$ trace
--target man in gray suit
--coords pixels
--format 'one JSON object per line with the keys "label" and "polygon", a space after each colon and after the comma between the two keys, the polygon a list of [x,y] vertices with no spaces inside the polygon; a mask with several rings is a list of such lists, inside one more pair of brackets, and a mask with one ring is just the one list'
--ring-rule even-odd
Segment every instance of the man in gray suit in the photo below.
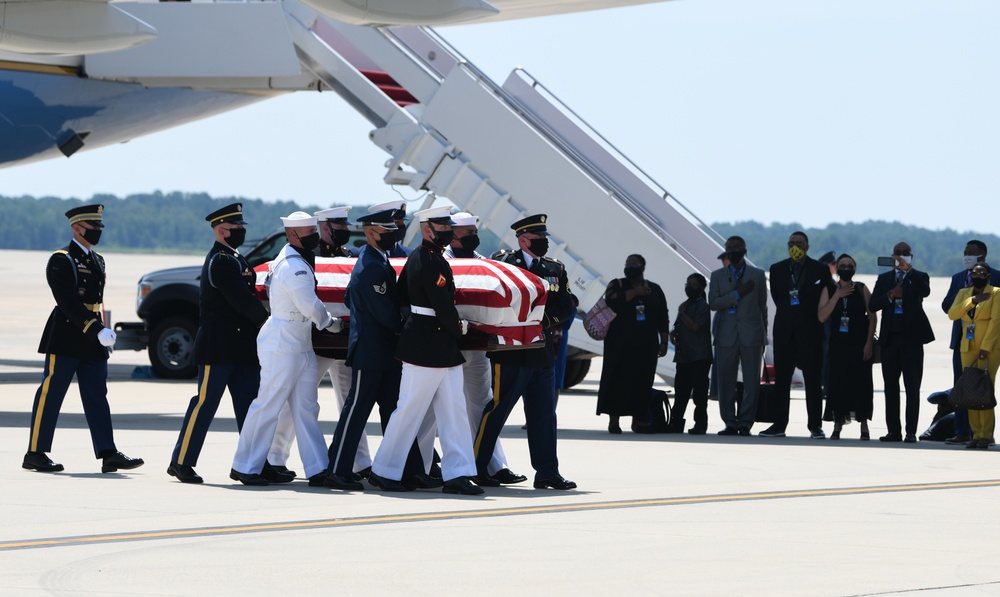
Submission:
{"label": "man in gray suit", "polygon": [[[744,239],[734,235],[728,239],[725,246],[729,264],[711,273],[708,301],[710,309],[717,312],[714,341],[718,377],[720,414],[726,426],[719,434],[749,436],[755,417],[763,349],[767,342],[767,289],[764,271],[745,263],[746,247]],[[741,365],[743,374],[744,391],[738,414],[736,410],[736,392],[737,372]]]}

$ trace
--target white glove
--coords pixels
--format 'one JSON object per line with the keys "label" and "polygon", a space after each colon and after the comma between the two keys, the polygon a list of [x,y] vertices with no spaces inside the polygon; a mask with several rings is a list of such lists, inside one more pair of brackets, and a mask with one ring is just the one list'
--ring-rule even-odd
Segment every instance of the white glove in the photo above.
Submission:
{"label": "white glove", "polygon": [[327,331],[333,333],[340,333],[343,328],[343,323],[342,319],[337,317],[333,317],[330,324],[324,329]]}
{"label": "white glove", "polygon": [[463,336],[467,334],[469,329],[469,321],[461,318],[459,322],[460,324],[461,333]]}
{"label": "white glove", "polygon": [[108,328],[103,328],[98,334],[98,339],[101,345],[107,347],[111,347],[115,344],[116,340],[116,335],[114,331]]}

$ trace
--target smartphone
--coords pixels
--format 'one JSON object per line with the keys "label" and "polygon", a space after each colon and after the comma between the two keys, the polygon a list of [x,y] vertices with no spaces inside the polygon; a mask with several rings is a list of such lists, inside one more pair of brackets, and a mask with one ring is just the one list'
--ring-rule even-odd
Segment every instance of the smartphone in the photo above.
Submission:
{"label": "smartphone", "polygon": [[893,267],[898,263],[894,257],[877,257],[877,267]]}

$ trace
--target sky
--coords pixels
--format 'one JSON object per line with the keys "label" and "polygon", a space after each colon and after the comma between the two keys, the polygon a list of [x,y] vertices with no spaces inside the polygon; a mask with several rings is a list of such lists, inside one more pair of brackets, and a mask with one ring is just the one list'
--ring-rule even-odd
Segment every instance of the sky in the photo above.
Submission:
{"label": "sky", "polygon": [[[526,69],[706,222],[760,221],[803,224],[807,228],[879,218],[928,228],[997,233],[1000,223],[1000,54],[1000,2],[982,0],[679,0],[673,2],[500,23],[439,28],[443,37],[500,84],[517,65]],[[191,192],[316,204],[367,204],[421,194],[409,188],[393,189],[382,183],[387,155],[367,141],[371,125],[332,93],[299,92],[118,145],[32,165],[0,169],[0,194],[90,198],[94,193]]]}

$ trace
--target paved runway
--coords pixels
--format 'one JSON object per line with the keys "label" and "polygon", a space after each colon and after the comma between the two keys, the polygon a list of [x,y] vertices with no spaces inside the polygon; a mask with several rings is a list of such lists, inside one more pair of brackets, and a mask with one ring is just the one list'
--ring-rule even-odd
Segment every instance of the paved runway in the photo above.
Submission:
{"label": "paved runway", "polygon": [[[62,474],[21,471],[31,399],[41,372],[41,357],[33,351],[51,301],[37,277],[44,255],[5,251],[5,275],[19,279],[19,287],[0,290],[6,304],[0,353],[0,462],[7,463],[0,503],[0,595],[323,595],[349,593],[445,594],[866,595],[919,594],[941,596],[1000,594],[1000,569],[994,558],[1000,524],[1000,461],[997,450],[973,451],[936,444],[888,445],[857,440],[857,425],[846,426],[843,441],[811,440],[806,436],[804,402],[796,391],[788,438],[607,434],[607,419],[594,416],[599,361],[585,383],[564,394],[559,405],[561,470],[581,488],[566,494],[515,486],[489,488],[483,497],[449,496],[438,491],[341,493],[297,483],[263,488],[242,487],[227,478],[237,438],[230,405],[223,403],[197,469],[207,482],[200,486],[181,485],[164,473],[193,383],[129,379],[132,368],[145,362],[142,353],[113,354],[110,394],[118,444],[127,455],[144,457],[148,463],[135,471],[104,475],[93,456],[79,401],[72,389],[63,408],[52,457],[67,467]],[[107,256],[112,276],[117,265],[126,272],[109,297],[117,319],[129,319],[137,273],[177,262],[165,257]],[[531,475],[522,416],[516,409],[503,438],[513,469]],[[941,340],[928,354],[927,392],[948,379]],[[322,387],[323,428],[329,439],[333,431],[332,390]],[[873,438],[885,432],[881,394],[877,394]],[[373,450],[381,438],[374,420],[369,427]],[[710,407],[710,426],[720,427],[714,403]],[[921,431],[930,420],[932,408],[924,406]],[[938,330],[940,312],[928,307]]]}

